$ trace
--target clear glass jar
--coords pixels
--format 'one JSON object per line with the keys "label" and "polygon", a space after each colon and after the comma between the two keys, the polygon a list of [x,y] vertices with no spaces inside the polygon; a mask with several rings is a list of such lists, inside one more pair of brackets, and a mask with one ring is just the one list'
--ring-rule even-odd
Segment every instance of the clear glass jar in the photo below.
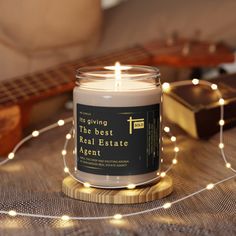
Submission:
{"label": "clear glass jar", "polygon": [[75,176],[80,181],[88,183],[92,186],[104,188],[118,188],[125,187],[131,184],[138,186],[154,178],[155,178],[160,166],[161,142],[160,130],[161,126],[161,107],[162,95],[159,70],[153,67],[143,66],[119,66],[118,70],[113,66],[105,67],[85,67],[78,70],[76,75],[77,81],[73,93],[75,130],[76,164],[76,169]]}

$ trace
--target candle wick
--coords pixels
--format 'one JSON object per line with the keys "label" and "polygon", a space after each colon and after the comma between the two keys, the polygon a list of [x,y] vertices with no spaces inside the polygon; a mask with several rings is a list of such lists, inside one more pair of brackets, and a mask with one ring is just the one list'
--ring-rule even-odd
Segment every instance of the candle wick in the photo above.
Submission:
{"label": "candle wick", "polygon": [[115,91],[119,90],[120,85],[121,81],[120,80],[116,80],[115,85]]}

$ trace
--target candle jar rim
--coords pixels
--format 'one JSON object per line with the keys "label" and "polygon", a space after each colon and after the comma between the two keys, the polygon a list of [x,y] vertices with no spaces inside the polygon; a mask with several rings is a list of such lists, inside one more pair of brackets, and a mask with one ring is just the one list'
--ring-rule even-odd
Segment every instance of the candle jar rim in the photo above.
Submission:
{"label": "candle jar rim", "polygon": [[[125,79],[133,80],[154,79],[156,80],[156,84],[161,82],[159,81],[160,73],[158,68],[153,66],[135,65],[120,65],[121,72],[120,76],[122,80]],[[79,80],[87,79],[91,80],[95,80],[114,79],[115,77],[115,66],[85,66],[87,67],[82,67],[77,70],[76,73],[76,79]]]}

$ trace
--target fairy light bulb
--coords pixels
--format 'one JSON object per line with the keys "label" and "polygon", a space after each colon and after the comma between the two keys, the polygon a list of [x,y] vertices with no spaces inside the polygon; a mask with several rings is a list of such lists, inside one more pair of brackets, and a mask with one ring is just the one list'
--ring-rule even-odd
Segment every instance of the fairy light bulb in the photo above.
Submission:
{"label": "fairy light bulb", "polygon": [[219,143],[219,148],[222,149],[224,148],[224,144],[223,143]]}
{"label": "fairy light bulb", "polygon": [[13,210],[10,210],[8,213],[8,215],[13,217],[17,215],[17,212]]}
{"label": "fairy light bulb", "polygon": [[67,152],[64,148],[61,152],[61,153],[64,157],[67,153]]}
{"label": "fairy light bulb", "polygon": [[90,183],[86,182],[83,184],[85,188],[87,188],[91,187]]}
{"label": "fairy light bulb", "polygon": [[198,85],[199,83],[199,79],[196,79],[196,78],[192,80],[192,82],[194,85]]}
{"label": "fairy light bulb", "polygon": [[214,184],[212,183],[211,183],[207,185],[206,188],[208,190],[210,190],[214,188]]}
{"label": "fairy light bulb", "polygon": [[226,104],[225,103],[224,99],[222,98],[219,99],[219,104],[222,105]]}
{"label": "fairy light bulb", "polygon": [[64,215],[60,218],[64,221],[66,221],[70,220],[70,217],[68,215]]}
{"label": "fairy light bulb", "polygon": [[116,220],[118,220],[122,219],[122,215],[120,214],[116,214],[112,217]]}
{"label": "fairy light bulb", "polygon": [[162,84],[162,90],[165,92],[169,92],[170,90],[170,84],[166,82]]}
{"label": "fairy light bulb", "polygon": [[32,136],[35,137],[39,136],[39,131],[36,130],[32,132]]}
{"label": "fairy light bulb", "polygon": [[166,173],[165,172],[161,172],[160,176],[162,177],[162,178],[166,176]]}
{"label": "fairy light bulb", "polygon": [[71,135],[69,132],[66,136],[66,139],[69,140],[70,140],[72,136]]}
{"label": "fairy light bulb", "polygon": [[222,118],[219,122],[219,125],[222,126],[226,123],[225,122]]}
{"label": "fairy light bulb", "polygon": [[16,155],[12,152],[8,154],[8,159],[13,159],[15,156]]}
{"label": "fairy light bulb", "polygon": [[177,162],[177,159],[173,159],[172,162],[173,164],[177,164],[178,160]]}
{"label": "fairy light bulb", "polygon": [[171,139],[172,142],[175,142],[176,141],[176,137],[174,136],[172,136]]}
{"label": "fairy light bulb", "polygon": [[64,120],[58,120],[58,122],[57,122],[59,126],[63,126],[65,124]]}
{"label": "fairy light bulb", "polygon": [[215,84],[212,84],[211,86],[212,90],[217,90],[218,88],[219,87]]}
{"label": "fairy light bulb", "polygon": [[179,147],[175,147],[174,150],[174,152],[179,152]]}
{"label": "fairy light bulb", "polygon": [[231,168],[231,164],[228,162],[227,161],[226,166],[227,168]]}
{"label": "fairy light bulb", "polygon": [[65,173],[69,173],[69,168],[68,167],[64,167],[64,171]]}
{"label": "fairy light bulb", "polygon": [[164,126],[164,130],[166,133],[170,132],[170,128],[166,126],[165,128]]}
{"label": "fairy light bulb", "polygon": [[129,189],[133,189],[137,186],[134,184],[128,184],[127,187]]}
{"label": "fairy light bulb", "polygon": [[170,208],[172,204],[170,202],[168,202],[166,203],[162,206],[165,210],[166,209]]}

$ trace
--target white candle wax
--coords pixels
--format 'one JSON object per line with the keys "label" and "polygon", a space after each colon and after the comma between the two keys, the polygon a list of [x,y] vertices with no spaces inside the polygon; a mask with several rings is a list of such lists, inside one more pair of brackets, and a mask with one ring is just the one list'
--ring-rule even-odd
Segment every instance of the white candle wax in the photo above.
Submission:
{"label": "white candle wax", "polygon": [[[78,116],[77,105],[79,104],[93,107],[122,108],[150,106],[150,105],[161,104],[161,88],[152,82],[143,80],[136,80],[125,76],[125,79],[116,80],[111,78],[107,79],[90,80],[88,75],[88,80],[83,82],[81,85],[74,88],[73,96],[74,102],[74,110],[75,124],[79,123]],[[155,177],[158,170],[142,174],[123,175],[96,174],[83,171],[79,169],[75,173],[78,179],[84,182],[88,182],[94,185],[109,187],[124,186],[130,184],[136,184],[147,181]],[[75,143],[77,144],[79,137],[75,136],[76,138]],[[76,155],[80,155],[78,148]],[[76,130],[76,135],[80,131]],[[85,142],[83,138],[81,142]],[[77,129],[77,125],[74,126]],[[160,143],[160,140],[156,141]],[[103,159],[101,155],[100,159]]]}
{"label": "white candle wax", "polygon": [[74,101],[81,104],[95,106],[121,107],[125,107],[140,106],[149,105],[153,104],[160,103],[161,99],[161,89],[150,83],[141,81],[131,81],[126,79],[121,81],[118,86],[116,80],[107,79],[101,81],[91,82],[87,82],[84,86],[80,87],[75,87],[74,92]]}

